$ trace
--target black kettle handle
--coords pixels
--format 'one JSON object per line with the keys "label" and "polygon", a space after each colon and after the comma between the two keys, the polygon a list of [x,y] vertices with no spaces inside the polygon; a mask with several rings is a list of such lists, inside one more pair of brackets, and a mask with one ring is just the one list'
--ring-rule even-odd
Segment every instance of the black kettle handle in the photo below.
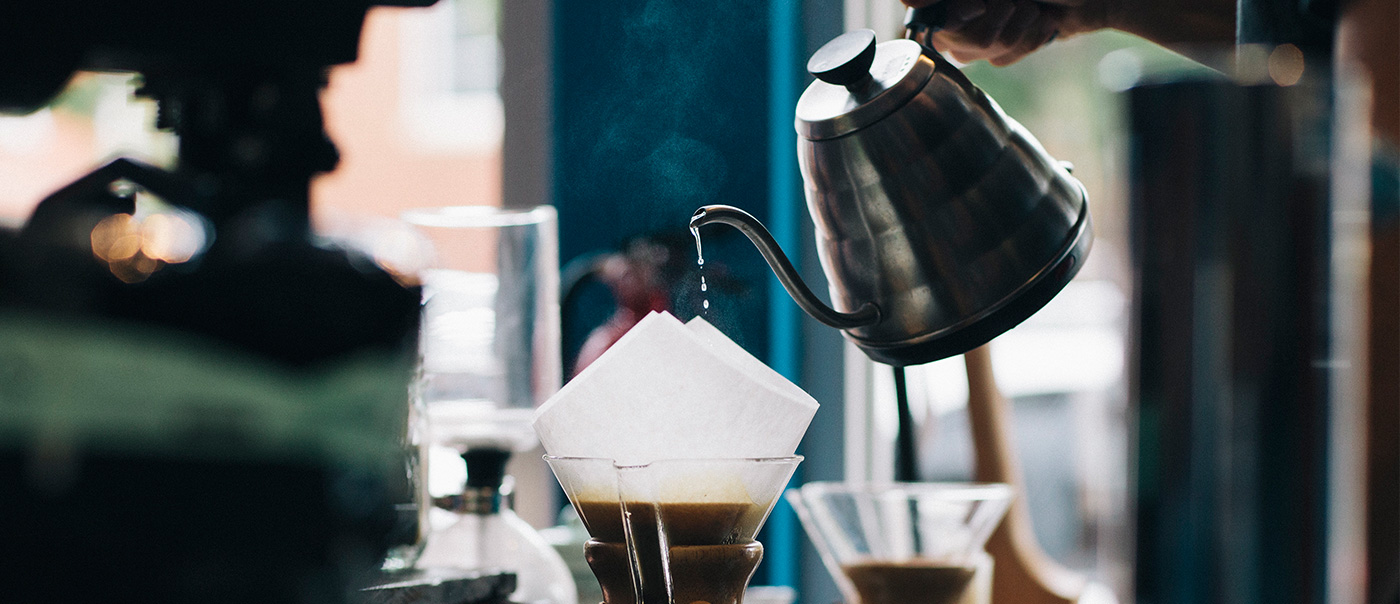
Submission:
{"label": "black kettle handle", "polygon": [[928,6],[917,8],[909,8],[906,13],[904,24],[906,38],[914,40],[931,47],[931,35],[943,29],[947,22],[947,0],[941,0]]}
{"label": "black kettle handle", "polygon": [[984,94],[963,74],[936,49],[932,42],[932,35],[943,29],[947,23],[947,0],[941,0],[925,7],[908,9],[905,18],[906,38],[920,43],[924,48],[923,54],[931,59],[936,66],[962,87],[980,103],[985,106]]}

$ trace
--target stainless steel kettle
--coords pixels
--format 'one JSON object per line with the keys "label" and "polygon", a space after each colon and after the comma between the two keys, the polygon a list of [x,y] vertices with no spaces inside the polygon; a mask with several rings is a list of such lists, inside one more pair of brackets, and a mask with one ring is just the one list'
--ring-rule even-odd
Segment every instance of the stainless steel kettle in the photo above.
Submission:
{"label": "stainless steel kettle", "polygon": [[[790,294],[813,318],[841,330],[873,360],[897,366],[920,364],[959,354],[984,344],[1029,317],[1060,291],[1082,265],[1092,240],[1085,188],[1025,130],[942,56],[912,38],[877,43],[873,30],[858,30],[841,35],[817,50],[807,68],[816,77],[796,106],[797,151],[820,256],[835,309],[826,306],[805,286],[761,223],[743,211],[729,206],[702,206],[691,219],[692,230],[716,222],[738,227],[756,244]],[[910,38],[927,30],[910,23]]]}

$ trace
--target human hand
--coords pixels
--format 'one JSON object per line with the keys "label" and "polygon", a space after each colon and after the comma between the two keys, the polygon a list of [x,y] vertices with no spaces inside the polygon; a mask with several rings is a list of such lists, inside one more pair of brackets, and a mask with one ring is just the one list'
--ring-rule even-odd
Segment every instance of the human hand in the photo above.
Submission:
{"label": "human hand", "polygon": [[942,30],[932,34],[932,43],[936,49],[963,63],[984,59],[997,66],[1014,63],[1054,39],[1100,29],[1106,26],[1105,8],[1108,0],[902,0],[909,7],[919,8],[940,2],[947,3],[947,19]]}

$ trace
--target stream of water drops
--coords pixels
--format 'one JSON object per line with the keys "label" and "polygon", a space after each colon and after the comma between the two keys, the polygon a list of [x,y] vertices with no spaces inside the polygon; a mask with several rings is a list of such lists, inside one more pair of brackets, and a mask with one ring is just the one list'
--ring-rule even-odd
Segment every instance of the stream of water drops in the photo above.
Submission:
{"label": "stream of water drops", "polygon": [[[697,227],[690,227],[690,231],[695,241],[697,253],[697,263],[699,267],[700,275],[700,288],[701,292],[708,292],[708,286],[703,272],[704,268],[704,262],[701,238]],[[708,311],[710,304],[706,293],[702,298],[702,310]]]}

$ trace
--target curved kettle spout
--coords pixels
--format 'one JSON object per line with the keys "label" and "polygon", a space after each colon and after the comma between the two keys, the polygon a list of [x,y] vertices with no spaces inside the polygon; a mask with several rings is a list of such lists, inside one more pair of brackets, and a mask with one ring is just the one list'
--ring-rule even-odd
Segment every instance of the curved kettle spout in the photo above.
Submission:
{"label": "curved kettle spout", "polygon": [[698,234],[698,228],[711,223],[727,224],[739,230],[755,245],[788,293],[805,312],[818,321],[828,326],[842,330],[872,325],[880,321],[880,311],[874,303],[867,302],[853,312],[845,313],[834,310],[822,302],[805,284],[769,232],[756,218],[739,208],[723,205],[708,205],[698,209],[692,217],[689,224],[691,231]]}

